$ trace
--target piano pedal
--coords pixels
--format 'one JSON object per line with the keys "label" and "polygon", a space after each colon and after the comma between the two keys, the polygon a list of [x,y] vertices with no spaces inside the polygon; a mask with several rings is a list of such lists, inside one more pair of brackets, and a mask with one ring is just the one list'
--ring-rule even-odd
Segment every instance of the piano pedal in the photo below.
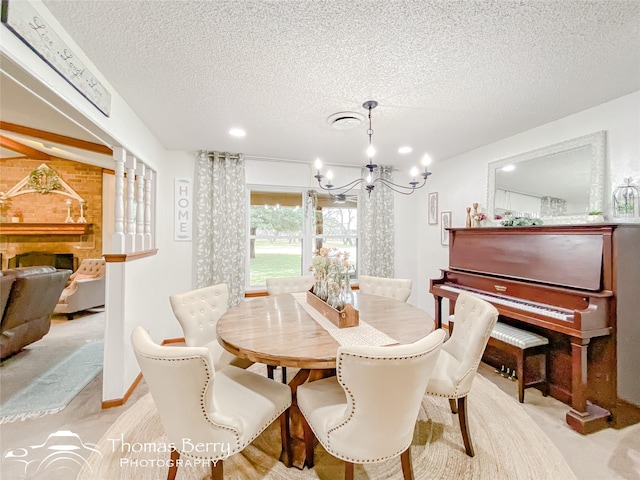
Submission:
{"label": "piano pedal", "polygon": [[508,378],[513,381],[516,381],[517,379],[516,372],[514,368],[511,372],[511,374]]}
{"label": "piano pedal", "polygon": [[499,370],[499,368],[495,368],[494,372],[499,374],[503,372],[504,368],[504,366],[503,364]]}
{"label": "piano pedal", "polygon": [[508,378],[510,374],[510,370],[507,366],[505,370],[503,373],[500,374],[505,378]]}

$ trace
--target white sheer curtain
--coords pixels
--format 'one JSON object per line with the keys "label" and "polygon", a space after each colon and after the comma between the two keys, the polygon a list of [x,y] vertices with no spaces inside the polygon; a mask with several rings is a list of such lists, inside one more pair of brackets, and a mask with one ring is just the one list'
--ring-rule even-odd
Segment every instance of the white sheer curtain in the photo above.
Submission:
{"label": "white sheer curtain", "polygon": [[[394,277],[394,192],[379,183],[370,194],[363,192],[361,206],[361,225],[360,234],[361,238],[360,255],[360,274],[390,278]],[[380,177],[393,182],[392,167],[380,166]]]}
{"label": "white sheer curtain", "polygon": [[229,289],[229,302],[231,307],[244,301],[246,245],[246,225],[245,168],[243,155],[203,151],[197,153],[196,163],[195,200],[195,259],[196,289],[225,282]]}

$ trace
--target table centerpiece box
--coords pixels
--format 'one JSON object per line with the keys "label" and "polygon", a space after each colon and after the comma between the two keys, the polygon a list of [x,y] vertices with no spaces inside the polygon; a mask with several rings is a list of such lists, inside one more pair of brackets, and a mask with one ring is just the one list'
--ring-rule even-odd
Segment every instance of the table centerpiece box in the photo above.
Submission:
{"label": "table centerpiece box", "polygon": [[307,303],[319,312],[332,323],[340,328],[344,328],[358,326],[359,322],[359,312],[352,305],[347,303],[342,311],[340,311],[332,307],[313,293],[311,291],[307,291]]}

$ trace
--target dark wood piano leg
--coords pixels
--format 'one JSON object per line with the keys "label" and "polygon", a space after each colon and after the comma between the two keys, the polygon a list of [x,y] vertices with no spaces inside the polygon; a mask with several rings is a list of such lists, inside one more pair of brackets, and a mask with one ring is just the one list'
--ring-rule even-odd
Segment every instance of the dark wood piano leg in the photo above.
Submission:
{"label": "dark wood piano leg", "polygon": [[434,294],[435,304],[435,315],[436,329],[442,328],[441,307],[442,309],[442,297],[435,295]]}
{"label": "dark wood piano leg", "polygon": [[587,401],[587,364],[589,339],[571,337],[572,363],[572,396],[571,405],[572,409],[566,414],[566,423],[579,433],[586,434],[608,427],[608,421],[612,415],[609,411]]}

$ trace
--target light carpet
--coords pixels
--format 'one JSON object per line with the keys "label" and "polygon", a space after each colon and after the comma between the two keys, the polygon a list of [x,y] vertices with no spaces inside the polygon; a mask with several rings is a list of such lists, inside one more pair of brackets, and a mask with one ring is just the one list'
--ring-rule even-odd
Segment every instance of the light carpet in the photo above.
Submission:
{"label": "light carpet", "polygon": [[21,420],[31,419],[58,412],[67,406],[80,391],[102,371],[103,365],[103,341],[95,341],[83,345],[29,384],[26,388],[19,391],[0,405],[0,424]]}
{"label": "light carpet", "polygon": [[[568,480],[576,478],[557,448],[524,411],[515,399],[507,395],[479,374],[475,380],[469,399],[469,413],[476,456],[472,459],[465,454],[456,416],[451,415],[447,399],[425,396],[416,426],[412,447],[415,479],[503,479]],[[168,445],[152,396],[148,394],[137,402],[116,421],[96,445],[101,454],[92,454],[86,466],[78,475],[78,480],[122,479],[150,479],[166,478],[167,467],[156,465],[157,461],[166,462],[169,453],[148,452],[153,446]],[[241,453],[224,461],[225,478],[236,480],[273,479],[284,480],[309,479],[332,480],[344,477],[344,464],[325,452],[321,444],[315,448],[315,468],[301,470],[286,467],[278,461],[280,450],[280,436],[279,423],[275,422]],[[402,478],[400,458],[376,464],[356,465],[355,478],[375,480]],[[179,467],[177,480],[205,480],[211,477],[207,466]],[[139,450],[143,444],[147,451],[135,453],[126,450]],[[122,448],[122,440],[130,445]]]}

